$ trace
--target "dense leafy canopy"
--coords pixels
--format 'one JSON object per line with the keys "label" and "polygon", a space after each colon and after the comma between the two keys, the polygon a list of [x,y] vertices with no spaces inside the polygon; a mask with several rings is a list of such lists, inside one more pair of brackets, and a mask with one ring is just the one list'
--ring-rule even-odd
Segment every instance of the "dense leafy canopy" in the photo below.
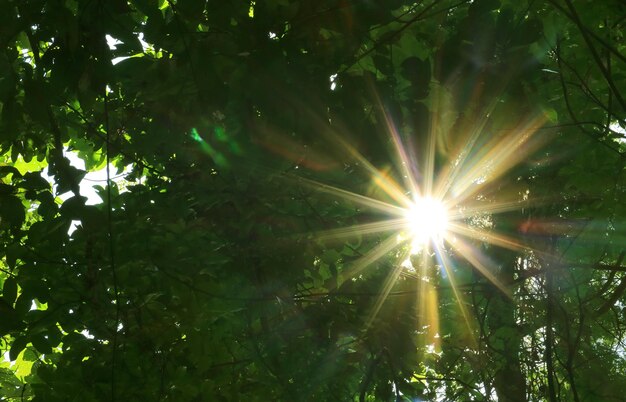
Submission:
{"label": "dense leafy canopy", "polygon": [[[377,1],[345,0],[3,0],[0,6],[0,346],[5,353],[0,366],[0,400],[67,401],[393,400],[620,401],[626,388],[626,156],[626,7],[620,0],[471,0]],[[372,224],[390,218],[372,202],[396,203],[384,183],[403,182],[405,171],[413,171],[421,182],[448,176],[457,220],[468,231],[403,260],[409,246],[385,247],[398,233],[372,229]],[[94,184],[88,173],[106,169],[107,178]],[[85,197],[92,186],[101,198]]]}

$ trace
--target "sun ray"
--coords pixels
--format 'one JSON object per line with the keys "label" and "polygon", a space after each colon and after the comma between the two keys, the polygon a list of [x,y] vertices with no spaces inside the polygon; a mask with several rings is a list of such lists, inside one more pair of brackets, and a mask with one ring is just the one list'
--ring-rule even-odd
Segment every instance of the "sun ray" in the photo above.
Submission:
{"label": "sun ray", "polygon": [[[450,212],[449,217],[450,221],[460,220],[466,217],[476,215],[488,213],[489,214],[496,214],[520,210],[527,205],[527,202],[519,200],[512,201],[505,201],[489,203],[488,204],[484,203],[480,205],[471,205],[465,204],[462,209],[457,210],[457,212]],[[537,204],[533,199],[533,205],[537,205]]]}
{"label": "sun ray", "polygon": [[451,188],[452,196],[457,203],[463,202],[482,189],[482,185],[488,181],[495,181],[514,166],[520,163],[531,151],[535,150],[541,145],[542,141],[530,141],[533,135],[544,121],[541,117],[530,120],[525,126],[508,135],[504,135],[499,139],[495,138],[482,148],[486,150],[478,155],[469,162],[469,166],[462,166],[458,169],[464,169],[466,173],[456,180]]}
{"label": "sun ray", "polygon": [[409,156],[406,149],[403,145],[398,132],[394,123],[385,109],[378,95],[375,92],[376,99],[383,116],[386,126],[387,131],[391,138],[397,156],[399,160],[400,169],[402,172],[403,180],[407,189],[414,197],[421,195],[418,182],[415,175],[413,165],[413,161]]}
{"label": "sun ray", "polygon": [[414,267],[418,272],[418,291],[416,303],[417,303],[419,329],[425,332],[421,336],[424,346],[428,344],[433,344],[437,350],[439,346],[439,339],[437,336],[439,333],[439,323],[438,300],[437,290],[430,281],[431,276],[429,271],[435,268],[430,257],[427,253],[422,253],[416,256],[415,260],[420,259],[419,267]]}
{"label": "sun ray", "polygon": [[462,202],[477,192],[482,188],[481,184],[485,183],[488,179],[493,181],[505,171],[505,164],[513,165],[512,158],[512,154],[516,151],[517,147],[523,144],[527,138],[522,139],[506,137],[500,141],[486,146],[487,150],[481,155],[479,155],[469,162],[469,166],[463,166],[464,174],[456,180],[452,188],[452,195],[458,202]]}
{"label": "sun ray", "polygon": [[436,135],[438,127],[440,115],[438,112],[439,104],[441,100],[439,95],[433,103],[433,114],[431,114],[431,118],[430,131],[427,137],[426,150],[426,154],[424,159],[423,178],[423,190],[425,194],[430,195],[432,194],[434,180],[435,166],[436,144],[437,135]]}
{"label": "sun ray", "polygon": [[491,269],[484,264],[476,254],[477,254],[469,244],[462,240],[457,238],[455,241],[450,242],[453,248],[476,269],[505,295],[510,299],[512,299],[511,291],[493,274]]}
{"label": "sun ray", "polygon": [[398,190],[399,187],[396,182],[392,180],[389,176],[379,171],[379,174],[373,178],[373,181],[376,186],[381,189],[400,204],[406,207],[410,205],[410,200],[402,191]]}
{"label": "sun ray", "polygon": [[[378,297],[376,303],[373,308],[367,321],[365,328],[369,328],[375,319],[383,305],[401,273],[403,272],[404,268],[401,264],[396,264],[392,272],[385,281],[382,291]],[[400,261],[404,260],[408,257],[408,253],[404,251],[403,255],[399,259]]]}
{"label": "sun ray", "polygon": [[[441,198],[445,198],[452,185],[456,182],[456,177],[461,174],[461,170],[465,165],[466,161],[471,155],[476,146],[477,141],[483,134],[488,121],[489,113],[483,113],[478,123],[468,130],[471,132],[466,141],[460,142],[454,158],[449,163],[439,174],[438,186],[434,192],[434,194]],[[487,109],[488,110],[492,110],[495,104],[495,100]]]}
{"label": "sun ray", "polygon": [[320,240],[330,240],[371,234],[392,231],[399,231],[406,227],[406,219],[402,218],[403,219],[393,219],[363,224],[354,225],[348,227],[335,229],[319,232],[316,234],[316,238]]}
{"label": "sun ray", "polygon": [[361,257],[351,265],[347,272],[347,277],[354,278],[358,276],[362,270],[371,265],[386,255],[392,250],[397,247],[401,240],[399,240],[398,236],[390,236]]}
{"label": "sun ray", "polygon": [[393,199],[401,205],[405,206],[405,207],[410,205],[410,199],[405,194],[405,192],[400,185],[376,168],[351,145],[342,138],[338,136],[335,139],[350,155],[356,159],[359,163],[371,176],[375,183]]}
{"label": "sun ray", "polygon": [[442,266],[445,271],[454,295],[462,315],[469,336],[472,341],[472,346],[477,346],[477,340],[474,334],[469,314],[466,308],[458,289],[452,268],[451,267],[452,263],[446,254],[436,245],[436,254]]}
{"label": "sun ray", "polygon": [[472,238],[479,239],[490,244],[515,251],[527,251],[531,249],[528,246],[507,236],[501,234],[497,234],[477,228],[471,227],[456,223],[450,223],[449,228],[450,232],[456,233],[468,238]]}
{"label": "sun ray", "polygon": [[470,157],[470,152],[473,148],[473,142],[477,141],[478,136],[477,134],[473,140],[473,141],[468,142],[467,147],[458,151],[454,160],[450,161],[441,171],[435,189],[433,190],[433,194],[440,198],[444,199],[457,179],[457,178],[461,173],[461,168],[466,164],[466,159]]}
{"label": "sun ray", "polygon": [[292,177],[296,180],[319,192],[330,194],[346,200],[354,202],[362,206],[366,207],[385,213],[392,215],[401,216],[404,214],[405,209],[396,205],[391,204],[343,189],[309,179],[298,177]]}
{"label": "sun ray", "polygon": [[[405,149],[402,145],[402,142],[396,129],[392,122],[387,121],[388,126],[388,130],[392,138],[392,141],[399,157],[399,163],[403,172],[403,176],[405,183],[410,193],[415,196],[420,196],[421,192],[413,170],[411,167],[413,162],[409,157]],[[385,118],[388,120],[388,117],[385,113]]]}

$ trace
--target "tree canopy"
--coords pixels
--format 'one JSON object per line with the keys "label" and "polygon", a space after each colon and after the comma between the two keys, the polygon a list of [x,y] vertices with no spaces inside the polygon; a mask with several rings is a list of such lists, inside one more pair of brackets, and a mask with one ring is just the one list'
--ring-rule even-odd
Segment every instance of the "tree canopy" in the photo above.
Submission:
{"label": "tree canopy", "polygon": [[626,7],[621,0],[387,0],[3,0],[0,4],[0,320],[0,401],[500,401],[622,401],[626,382]]}

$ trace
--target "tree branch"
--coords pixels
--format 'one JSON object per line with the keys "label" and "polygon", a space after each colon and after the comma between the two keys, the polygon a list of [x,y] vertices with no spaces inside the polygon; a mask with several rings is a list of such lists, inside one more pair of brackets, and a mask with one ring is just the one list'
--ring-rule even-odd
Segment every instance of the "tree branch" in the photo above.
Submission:
{"label": "tree branch", "polygon": [[576,24],[582,35],[584,40],[588,47],[591,53],[593,58],[601,72],[614,94],[616,99],[624,111],[626,112],[626,104],[620,92],[616,86],[610,74],[605,67],[587,32],[570,0],[564,0],[572,15],[572,21]]}
{"label": "tree branch", "polygon": [[[596,314],[598,316],[602,315],[610,309],[618,300],[624,293],[626,290],[626,276],[623,276],[620,282],[614,291],[612,295],[608,299],[601,307],[597,309]],[[620,266],[626,255],[626,251],[622,251],[616,262],[615,266]]]}

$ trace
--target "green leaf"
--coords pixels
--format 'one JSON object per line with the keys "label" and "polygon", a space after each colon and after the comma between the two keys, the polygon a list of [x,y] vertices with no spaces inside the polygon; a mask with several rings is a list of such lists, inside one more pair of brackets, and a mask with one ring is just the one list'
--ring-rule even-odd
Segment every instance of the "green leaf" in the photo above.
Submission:
{"label": "green leaf", "polygon": [[18,289],[17,282],[13,277],[8,277],[5,281],[3,285],[3,289],[2,296],[5,302],[12,306],[15,301],[17,296]]}
{"label": "green leaf", "polygon": [[29,312],[32,306],[33,298],[34,298],[26,288],[18,297],[15,303],[15,309],[18,314],[23,317]]}
{"label": "green leaf", "polygon": [[0,320],[0,336],[3,336],[12,332],[23,328],[23,323],[20,317],[12,307],[4,299],[0,299],[0,316],[2,316],[2,320]]}
{"label": "green leaf", "polygon": [[83,217],[85,208],[85,204],[87,200],[87,197],[80,196],[80,197],[75,196],[68,199],[62,204],[60,208],[60,212],[63,217],[67,219],[76,220],[81,220]]}
{"label": "green leaf", "polygon": [[0,225],[20,226],[24,220],[26,216],[24,207],[20,199],[12,195],[0,194]]}
{"label": "green leaf", "polygon": [[41,353],[44,354],[48,354],[52,353],[52,348],[47,338],[46,337],[47,335],[46,335],[42,333],[34,335],[33,335],[30,340],[35,348]]}
{"label": "green leaf", "polygon": [[24,179],[20,185],[22,188],[30,190],[44,190],[50,188],[50,183],[37,172],[28,172],[24,174]]}
{"label": "green leaf", "polygon": [[9,358],[11,361],[15,361],[18,357],[21,352],[25,349],[27,344],[28,344],[28,340],[26,336],[22,336],[18,337],[12,342],[9,353]]}
{"label": "green leaf", "polygon": [[0,177],[5,177],[12,174],[14,178],[21,177],[21,175],[18,169],[13,166],[0,166]]}

